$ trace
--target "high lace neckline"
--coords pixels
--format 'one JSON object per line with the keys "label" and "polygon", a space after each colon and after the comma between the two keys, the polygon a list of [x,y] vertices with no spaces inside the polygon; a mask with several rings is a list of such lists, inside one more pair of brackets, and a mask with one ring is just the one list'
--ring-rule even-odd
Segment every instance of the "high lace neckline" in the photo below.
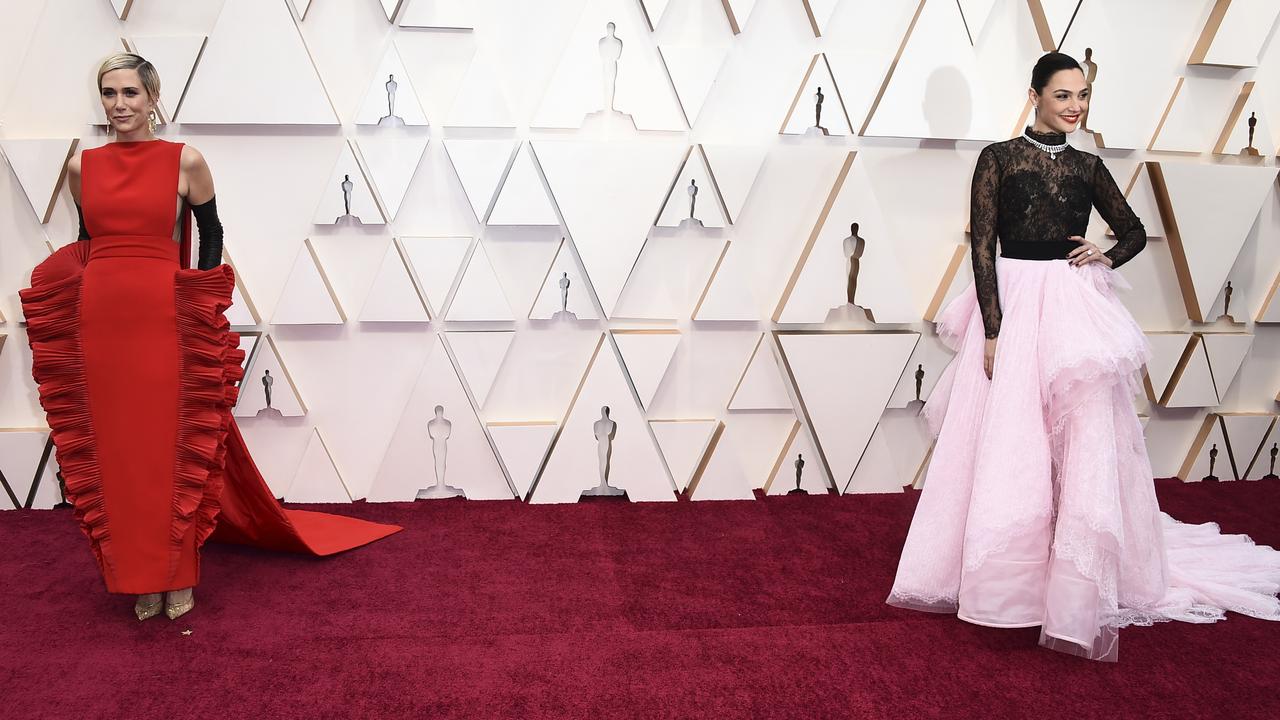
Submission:
{"label": "high lace neckline", "polygon": [[1059,145],[1066,143],[1066,137],[1065,133],[1060,132],[1042,133],[1038,132],[1027,126],[1024,131],[1025,134],[1036,141],[1049,145]]}

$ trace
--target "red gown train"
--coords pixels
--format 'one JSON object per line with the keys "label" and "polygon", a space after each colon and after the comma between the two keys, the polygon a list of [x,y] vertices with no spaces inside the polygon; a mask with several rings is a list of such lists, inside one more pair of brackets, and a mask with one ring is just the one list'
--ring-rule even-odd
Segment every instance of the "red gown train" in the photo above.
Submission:
{"label": "red gown train", "polygon": [[[82,209],[91,240],[65,246],[33,269],[31,287],[20,292],[33,358],[33,372],[55,445],[68,499],[89,541],[109,592],[138,594],[180,589],[198,584],[200,546],[209,538],[279,550],[326,555],[357,547],[394,533],[401,528],[346,517],[280,508],[253,462],[231,416],[244,355],[223,313],[231,304],[234,274],[226,264],[207,271],[189,269],[190,233],[188,218],[179,217],[178,181],[182,144],[160,141],[116,142],[82,153]],[[182,218],[182,242],[174,242],[173,229]]]}

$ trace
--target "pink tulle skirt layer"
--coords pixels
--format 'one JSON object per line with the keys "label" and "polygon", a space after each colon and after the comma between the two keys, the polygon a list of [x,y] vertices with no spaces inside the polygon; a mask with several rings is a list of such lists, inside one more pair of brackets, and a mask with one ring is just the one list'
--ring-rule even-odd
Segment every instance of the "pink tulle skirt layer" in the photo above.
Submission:
{"label": "pink tulle skirt layer", "polygon": [[1212,623],[1229,610],[1280,621],[1280,552],[1253,543],[1246,535],[1222,535],[1216,525],[1181,524],[1159,511],[1142,429],[1133,404],[1150,351],[1145,336],[1114,293],[1121,276],[1098,263],[1074,268],[1066,260],[1040,261],[998,258],[997,271],[1003,315],[992,380],[983,372],[984,328],[972,285],[949,304],[938,319],[938,335],[957,353],[930,396],[924,412],[937,442],[888,603],[906,608],[955,613],[966,621],[994,627],[1041,627],[1041,645],[1093,659],[1115,661],[1120,627],[1169,620]]}

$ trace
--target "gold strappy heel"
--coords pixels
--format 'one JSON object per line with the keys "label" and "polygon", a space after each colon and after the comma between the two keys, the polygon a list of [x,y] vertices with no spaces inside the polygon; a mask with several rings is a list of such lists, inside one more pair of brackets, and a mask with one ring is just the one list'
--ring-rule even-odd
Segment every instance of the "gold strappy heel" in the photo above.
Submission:
{"label": "gold strappy heel", "polygon": [[[145,620],[159,614],[164,607],[163,596],[161,593],[153,593],[138,596],[134,609],[136,615],[139,621]],[[145,599],[152,596],[156,597],[153,602],[146,602]]]}
{"label": "gold strappy heel", "polygon": [[183,591],[172,591],[166,594],[165,614],[170,620],[174,620],[190,611],[195,605],[193,589],[187,589],[188,596],[185,600],[177,601],[173,601],[173,596],[177,593]]}

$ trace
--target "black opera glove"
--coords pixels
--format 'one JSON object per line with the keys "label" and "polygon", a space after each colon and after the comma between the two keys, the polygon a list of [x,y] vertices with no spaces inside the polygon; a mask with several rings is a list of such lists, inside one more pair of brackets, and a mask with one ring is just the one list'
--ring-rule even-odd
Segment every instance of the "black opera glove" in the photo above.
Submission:
{"label": "black opera glove", "polygon": [[85,223],[83,211],[80,205],[77,202],[76,207],[78,217],[79,225],[77,240],[89,240],[90,236],[87,230]]}
{"label": "black opera glove", "polygon": [[216,202],[216,196],[202,204],[189,206],[196,220],[199,238],[198,260],[197,267],[201,270],[211,270],[222,263],[223,234],[223,227],[217,215]]}

